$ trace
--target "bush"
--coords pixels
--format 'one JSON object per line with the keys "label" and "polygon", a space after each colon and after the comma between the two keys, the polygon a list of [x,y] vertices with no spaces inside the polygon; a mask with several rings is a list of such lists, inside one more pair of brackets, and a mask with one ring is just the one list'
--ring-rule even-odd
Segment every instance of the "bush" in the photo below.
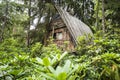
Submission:
{"label": "bush", "polygon": [[120,80],[120,53],[120,44],[118,40],[116,39],[110,39],[107,37],[103,39],[99,37],[95,37],[94,40],[92,38],[92,44],[91,42],[90,44],[91,40],[85,40],[83,36],[81,39],[80,37],[78,44],[79,44],[76,49],[77,51],[76,50],[77,55],[69,54],[68,52],[64,52],[59,49],[58,48],[55,44],[51,44],[47,46],[43,46],[42,44],[38,43],[32,45],[30,49],[29,49],[23,44],[19,44],[18,41],[11,38],[6,40],[2,43],[0,43],[0,80]]}

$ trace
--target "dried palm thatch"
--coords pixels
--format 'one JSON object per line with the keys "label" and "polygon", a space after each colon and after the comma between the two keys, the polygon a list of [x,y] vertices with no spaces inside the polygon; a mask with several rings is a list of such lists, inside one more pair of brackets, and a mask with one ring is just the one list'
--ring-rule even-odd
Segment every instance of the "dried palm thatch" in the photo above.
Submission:
{"label": "dried palm thatch", "polygon": [[75,17],[74,17],[67,12],[61,8],[57,6],[55,6],[55,7],[60,15],[63,21],[67,27],[76,45],[77,43],[77,39],[79,36],[83,36],[84,35],[88,37],[88,35],[93,35],[93,34],[90,28],[84,23],[80,20]]}

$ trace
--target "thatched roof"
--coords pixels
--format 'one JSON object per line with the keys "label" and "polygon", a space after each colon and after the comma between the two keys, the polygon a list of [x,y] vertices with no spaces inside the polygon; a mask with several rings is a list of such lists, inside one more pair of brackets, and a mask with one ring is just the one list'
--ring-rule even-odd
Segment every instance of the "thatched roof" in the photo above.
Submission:
{"label": "thatched roof", "polygon": [[57,10],[61,17],[61,18],[67,27],[70,33],[73,38],[74,42],[77,44],[77,38],[80,36],[84,36],[82,35],[88,36],[88,34],[93,35],[93,34],[90,28],[84,23],[80,20],[75,17],[74,17],[67,12],[61,8],[57,6],[55,6]]}

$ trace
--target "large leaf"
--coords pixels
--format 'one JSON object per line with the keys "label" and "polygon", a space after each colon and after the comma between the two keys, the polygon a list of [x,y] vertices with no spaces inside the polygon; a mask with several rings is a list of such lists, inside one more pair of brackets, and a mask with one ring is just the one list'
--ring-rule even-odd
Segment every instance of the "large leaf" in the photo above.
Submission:
{"label": "large leaf", "polygon": [[55,75],[58,75],[63,72],[62,67],[59,66],[56,68]]}
{"label": "large leaf", "polygon": [[71,67],[70,68],[71,62],[70,60],[67,60],[62,70],[64,72],[68,73],[69,72]]}
{"label": "large leaf", "polygon": [[41,73],[42,76],[49,80],[56,80],[54,78],[44,73]]}
{"label": "large leaf", "polygon": [[50,64],[50,62],[48,58],[46,57],[44,58],[43,59],[43,63],[45,66],[49,66]]}
{"label": "large leaf", "polygon": [[43,64],[43,62],[41,58],[37,57],[36,59],[39,64]]}
{"label": "large leaf", "polygon": [[67,73],[63,72],[64,73],[60,73],[57,78],[57,80],[66,80],[67,76]]}

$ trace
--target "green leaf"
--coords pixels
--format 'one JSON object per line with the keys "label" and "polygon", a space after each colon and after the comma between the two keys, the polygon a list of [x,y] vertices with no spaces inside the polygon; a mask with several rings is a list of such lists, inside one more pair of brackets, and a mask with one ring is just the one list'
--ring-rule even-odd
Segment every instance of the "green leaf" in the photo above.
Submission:
{"label": "green leaf", "polygon": [[67,60],[63,68],[63,72],[64,72],[68,73],[70,70],[71,61],[69,60]]}
{"label": "green leaf", "polygon": [[19,70],[13,70],[10,72],[9,73],[13,75],[17,75],[21,74],[23,70],[21,69]]}
{"label": "green leaf", "polygon": [[48,58],[46,57],[47,58],[43,58],[43,63],[45,66],[49,66],[50,64],[50,62]]}
{"label": "green leaf", "polygon": [[68,53],[69,52],[64,52],[61,56],[59,60],[59,61],[65,57]]}
{"label": "green leaf", "polygon": [[53,73],[55,73],[55,71],[53,67],[52,66],[48,66],[49,70]]}
{"label": "green leaf", "polygon": [[41,58],[38,57],[35,59],[39,62],[37,63],[43,64],[43,62]]}
{"label": "green leaf", "polygon": [[44,73],[41,73],[42,76],[46,78],[48,79],[46,80],[50,79],[48,80],[56,80],[54,78]]}
{"label": "green leaf", "polygon": [[55,75],[58,75],[63,72],[63,71],[62,67],[58,66],[55,72]]}
{"label": "green leaf", "polygon": [[74,68],[68,73],[67,77],[68,77],[78,69],[80,67],[78,65],[74,65]]}
{"label": "green leaf", "polygon": [[74,75],[72,76],[71,76],[67,79],[70,80],[75,80],[77,76],[78,75]]}
{"label": "green leaf", "polygon": [[64,72],[63,72],[59,74],[57,78],[57,80],[66,80],[67,76],[68,75]]}

